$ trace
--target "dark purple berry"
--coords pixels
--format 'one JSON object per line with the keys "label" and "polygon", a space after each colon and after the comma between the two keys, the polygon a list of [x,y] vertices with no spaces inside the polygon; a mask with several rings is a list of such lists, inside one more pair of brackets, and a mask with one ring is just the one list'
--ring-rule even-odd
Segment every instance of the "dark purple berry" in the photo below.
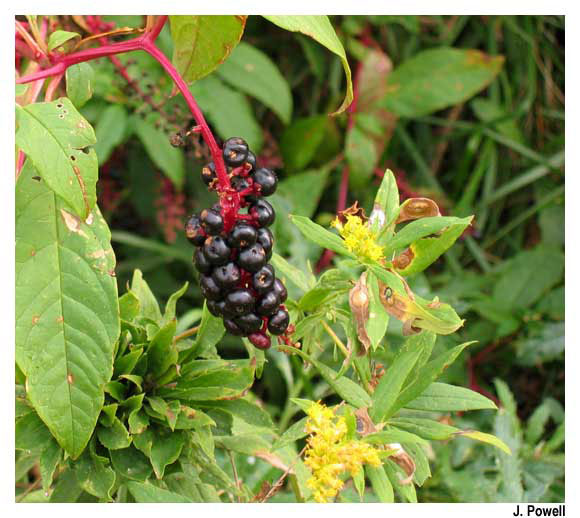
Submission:
{"label": "dark purple berry", "polygon": [[217,175],[215,165],[213,161],[208,164],[202,168],[201,172],[201,176],[203,181],[207,186],[211,186],[212,182],[217,179]]}
{"label": "dark purple berry", "polygon": [[253,178],[255,183],[260,186],[260,191],[263,196],[268,196],[272,195],[276,191],[277,185],[278,180],[276,174],[272,170],[265,168],[260,168],[253,174]]}
{"label": "dark purple berry", "polygon": [[270,226],[274,222],[275,218],[275,213],[273,208],[270,203],[262,199],[260,199],[251,205],[249,212],[257,221],[261,227],[265,227]]}
{"label": "dark purple berry", "polygon": [[189,241],[194,245],[199,246],[203,244],[207,236],[206,232],[202,228],[199,216],[193,214],[189,219],[186,224],[185,229],[186,236]]}
{"label": "dark purple berry", "polygon": [[285,285],[279,279],[275,279],[274,283],[273,284],[273,291],[277,294],[281,304],[282,303],[285,302],[287,298],[287,291]]}
{"label": "dark purple berry", "polygon": [[211,264],[216,265],[222,265],[229,262],[231,250],[227,245],[225,239],[220,236],[210,236],[205,241],[203,248],[203,253]]}
{"label": "dark purple berry", "polygon": [[286,330],[289,324],[289,315],[287,311],[283,309],[278,309],[278,311],[269,319],[268,324],[268,330],[271,334],[275,335],[279,335],[283,334]]}
{"label": "dark purple berry", "polygon": [[196,268],[200,273],[205,274],[209,273],[212,269],[212,265],[208,259],[203,252],[202,247],[196,249],[193,257],[194,259],[194,264]]}
{"label": "dark purple berry", "polygon": [[273,286],[275,279],[275,273],[274,268],[268,264],[259,269],[253,276],[253,286],[255,290],[259,293],[264,293],[270,290]]}
{"label": "dark purple berry", "polygon": [[225,318],[223,322],[224,322],[224,326],[227,331],[231,334],[235,336],[245,336],[246,334],[233,320]]}
{"label": "dark purple berry", "polygon": [[201,290],[205,298],[209,300],[218,300],[221,298],[222,294],[220,287],[216,283],[211,276],[207,275],[200,275],[200,284]]}
{"label": "dark purple berry", "polygon": [[261,297],[256,305],[256,314],[263,316],[268,316],[274,314],[280,305],[280,301],[276,293],[273,290],[266,293]]}
{"label": "dark purple berry", "polygon": [[231,184],[234,189],[238,192],[240,192],[250,188],[250,184],[247,178],[236,176],[234,176],[231,180]]}
{"label": "dark purple berry", "polygon": [[223,229],[224,224],[222,216],[220,212],[213,209],[203,209],[200,215],[201,224],[204,230],[210,235],[218,235]]}
{"label": "dark purple berry", "polygon": [[271,342],[269,337],[265,333],[261,332],[254,332],[247,336],[249,340],[256,348],[265,350],[271,346]]}
{"label": "dark purple berry", "polygon": [[267,228],[262,227],[257,230],[257,242],[262,245],[266,253],[267,260],[269,260],[272,256],[274,239],[271,231]]}
{"label": "dark purple berry", "polygon": [[222,317],[226,314],[224,312],[225,304],[225,300],[207,300],[207,307],[210,313],[214,316],[218,317]]}
{"label": "dark purple berry", "polygon": [[250,172],[255,171],[257,167],[257,163],[255,154],[251,151],[248,151],[248,154],[245,162],[249,164],[250,164],[251,167]]}
{"label": "dark purple berry", "polygon": [[244,248],[252,245],[256,243],[258,233],[253,225],[243,222],[239,222],[235,224],[228,237],[228,245],[235,248]]}
{"label": "dark purple berry", "polygon": [[218,286],[223,289],[228,290],[235,287],[240,280],[241,276],[240,269],[232,262],[230,262],[225,265],[221,266],[216,266],[213,271],[212,276],[214,280]]}
{"label": "dark purple berry", "polygon": [[247,333],[255,332],[260,330],[262,326],[262,319],[253,313],[248,313],[248,314],[238,317],[235,320],[236,324]]}
{"label": "dark purple berry", "polygon": [[263,248],[260,244],[257,243],[242,250],[239,255],[237,262],[240,267],[252,273],[257,272],[261,267],[265,265],[267,261],[266,254]]}
{"label": "dark purple berry", "polygon": [[225,299],[225,309],[233,315],[241,316],[249,313],[253,311],[255,304],[255,298],[249,290],[245,289],[238,289],[240,290],[233,291],[228,294]]}
{"label": "dark purple berry", "polygon": [[228,166],[236,167],[242,165],[246,161],[249,150],[247,143],[241,137],[233,137],[226,140],[223,147],[223,154],[224,160]]}

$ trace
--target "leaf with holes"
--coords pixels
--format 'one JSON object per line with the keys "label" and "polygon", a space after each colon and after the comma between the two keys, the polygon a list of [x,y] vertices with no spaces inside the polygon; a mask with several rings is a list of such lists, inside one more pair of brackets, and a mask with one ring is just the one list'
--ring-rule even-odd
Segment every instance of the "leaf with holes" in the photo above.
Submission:
{"label": "leaf with holes", "polygon": [[223,62],[239,42],[245,28],[246,16],[219,15],[199,16],[180,16],[169,16],[173,46],[173,63],[184,79],[190,83],[207,75]]}
{"label": "leaf with holes", "polygon": [[110,243],[110,232],[96,206],[85,221],[79,220],[71,211],[70,207],[36,177],[37,173],[27,159],[17,183],[16,200],[16,362],[27,378],[27,396],[60,445],[74,458],[79,456],[91,436],[104,400],[103,388],[113,373],[113,347],[119,335],[119,312],[116,281],[114,276],[115,258]]}
{"label": "leaf with holes", "polygon": [[96,143],[95,133],[90,125],[66,97],[49,103],[36,103],[16,108],[16,145],[23,150],[47,185],[70,205],[76,216],[86,219],[96,203],[96,184],[98,176],[97,154],[90,147]]}

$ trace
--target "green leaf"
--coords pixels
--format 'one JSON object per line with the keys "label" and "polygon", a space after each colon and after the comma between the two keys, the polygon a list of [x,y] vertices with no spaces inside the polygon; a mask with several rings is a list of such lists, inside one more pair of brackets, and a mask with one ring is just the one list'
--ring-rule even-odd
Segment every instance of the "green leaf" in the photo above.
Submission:
{"label": "green leaf", "polygon": [[215,75],[211,75],[193,84],[190,89],[204,113],[219,135],[224,139],[234,136],[242,136],[254,152],[258,152],[263,144],[263,130],[256,119],[253,108],[245,95],[231,88]]}
{"label": "green leaf", "polygon": [[120,318],[129,322],[133,321],[139,313],[140,309],[140,304],[139,300],[133,292],[129,291],[119,298]]}
{"label": "green leaf", "polygon": [[[254,367],[249,360],[230,360],[218,362],[221,366],[205,373],[201,371],[198,375],[187,371],[187,366],[183,366],[182,376],[177,382],[174,388],[162,388],[158,390],[160,397],[176,398],[182,400],[213,400],[232,399],[240,397],[252,386],[254,379]],[[209,363],[205,360],[197,360],[192,364],[197,364],[201,368]]]}
{"label": "green leaf", "polygon": [[373,209],[369,218],[372,229],[376,232],[384,229],[381,235],[387,238],[391,238],[394,227],[394,222],[399,209],[399,194],[396,180],[392,171],[388,168],[384,174],[382,181],[374,200]]}
{"label": "green leaf", "polygon": [[150,342],[147,352],[148,356],[148,369],[155,378],[159,377],[168,370],[170,366],[176,364],[178,359],[178,353],[176,345],[173,341],[176,327],[176,320],[174,319],[159,330]]}
{"label": "green leaf", "polygon": [[165,325],[175,318],[176,314],[176,305],[179,299],[186,293],[189,286],[189,283],[186,281],[182,287],[171,295],[168,300],[165,307],[165,312],[161,321],[161,325]]}
{"label": "green leaf", "polygon": [[346,248],[342,239],[337,235],[327,230],[323,227],[302,216],[290,215],[291,221],[297,226],[300,231],[307,239],[316,243],[322,247],[327,248],[350,258],[355,258],[357,257]]}
{"label": "green leaf", "polygon": [[293,213],[303,216],[311,218],[314,214],[324,190],[328,176],[329,171],[324,169],[311,170],[298,174],[292,175],[278,183],[277,194],[283,197],[291,202]]}
{"label": "green leaf", "polygon": [[380,502],[387,503],[394,503],[394,496],[393,487],[385,472],[385,468],[382,466],[377,467],[369,466],[365,466],[365,472],[369,479],[376,495],[379,498]]}
{"label": "green leaf", "polygon": [[142,272],[138,269],[136,269],[133,274],[131,285],[131,291],[138,299],[140,304],[141,312],[143,316],[156,322],[162,318],[158,303],[147,283],[143,278]]}
{"label": "green leaf", "polygon": [[377,151],[373,142],[366,133],[356,122],[351,128],[347,130],[345,142],[345,156],[356,186],[363,185],[371,177],[378,160]]}
{"label": "green leaf", "polygon": [[511,260],[499,279],[495,284],[493,290],[493,299],[498,308],[512,311],[516,309],[523,309],[529,307],[540,299],[545,293],[562,279],[564,270],[564,253],[548,248],[538,247],[533,250],[520,252]]}
{"label": "green leaf", "polygon": [[511,455],[511,451],[508,445],[500,439],[494,435],[472,430],[467,430],[465,431],[460,431],[455,434],[459,436],[466,437],[495,446],[507,455]]}
{"label": "green leaf", "polygon": [[451,365],[463,350],[474,342],[466,342],[453,348],[448,351],[443,353],[421,367],[417,373],[417,378],[401,392],[391,410],[391,415],[396,411],[410,403],[424,392],[427,388],[442,372],[446,368]]}
{"label": "green leaf", "polygon": [[43,422],[39,417],[36,412],[30,412],[16,421],[15,430],[15,447],[17,450],[32,451],[42,451],[47,447],[52,439],[51,433]]}
{"label": "green leaf", "polygon": [[385,250],[385,255],[388,256],[395,251],[403,248],[429,235],[438,233],[447,228],[453,226],[462,226],[462,230],[471,223],[472,217],[463,218],[440,216],[434,217],[427,217],[416,220],[409,223],[401,230],[394,235],[387,243]]}
{"label": "green leaf", "polygon": [[61,446],[74,458],[79,456],[91,436],[104,400],[103,386],[111,377],[113,370],[113,349],[120,331],[116,280],[114,276],[115,260],[110,243],[110,233],[105,221],[96,206],[85,223],[78,219],[62,201],[43,182],[34,179],[34,168],[25,165],[17,182],[16,205],[16,361],[26,375],[28,397]]}
{"label": "green leaf", "polygon": [[280,140],[280,145],[284,161],[285,169],[292,171],[299,171],[306,167],[313,159],[324,138],[328,122],[326,117],[319,115],[295,120],[291,125],[286,128]]}
{"label": "green leaf", "polygon": [[385,335],[388,325],[390,317],[381,303],[379,291],[378,281],[376,277],[372,272],[368,272],[367,277],[367,283],[369,294],[369,319],[366,324],[366,329],[374,351],[379,347],[380,343]]}
{"label": "green leaf", "polygon": [[276,25],[291,32],[298,32],[310,37],[318,42],[340,57],[342,62],[346,77],[346,94],[343,103],[333,115],[337,115],[345,111],[351,103],[353,99],[353,91],[350,68],[347,60],[345,51],[330,22],[327,16],[308,16],[304,15],[296,16],[291,16],[287,15],[281,16],[278,15],[274,16],[263,16]]}
{"label": "green leaf", "polygon": [[127,486],[131,494],[137,503],[192,503],[193,501],[181,495],[158,487],[148,482],[141,483],[141,482],[132,481],[128,482]]}
{"label": "green leaf", "polygon": [[222,65],[216,71],[222,80],[239,90],[257,99],[277,114],[284,124],[289,124],[292,113],[292,97],[289,85],[274,62],[264,53],[255,47],[242,41],[236,47]]}
{"label": "green leaf", "polygon": [[361,440],[366,443],[383,445],[391,443],[399,443],[406,442],[411,443],[428,444],[425,440],[415,434],[402,430],[387,426],[380,431],[366,435]]}
{"label": "green leaf", "polygon": [[422,351],[420,343],[414,342],[418,345],[411,349],[402,351],[395,359],[387,371],[381,378],[373,394],[373,404],[370,410],[370,415],[374,422],[378,422],[386,420],[393,413],[391,409],[394,405],[409,374],[415,365]]}
{"label": "green leaf", "polygon": [[202,16],[191,16],[175,15],[169,17],[173,47],[173,63],[183,78],[189,83],[197,80],[209,74],[223,62],[240,40],[244,30],[247,16],[218,15]]}
{"label": "green leaf", "polygon": [[53,51],[68,41],[78,38],[79,40],[81,37],[79,33],[61,30],[56,30],[55,32],[51,33],[48,39],[47,46],[49,51]]}
{"label": "green leaf", "polygon": [[189,359],[190,355],[201,356],[212,349],[215,345],[219,343],[225,333],[225,329],[221,318],[212,315],[207,308],[207,304],[204,302],[202,317],[199,329],[196,336],[196,340],[190,350],[186,354]]}
{"label": "green leaf", "polygon": [[153,471],[150,463],[146,456],[141,452],[133,447],[116,450],[111,450],[109,453],[114,468],[117,473],[128,479],[143,482],[149,478]]}
{"label": "green leaf", "polygon": [[182,186],[184,179],[185,172],[184,157],[181,149],[173,147],[170,142],[167,134],[157,128],[152,124],[140,118],[135,118],[134,123],[135,131],[142,143],[150,159],[173,183],[178,189]]}
{"label": "green leaf", "polygon": [[404,480],[408,476],[403,472],[402,468],[390,461],[387,461],[383,466],[389,480],[395,490],[403,500],[412,503],[417,503],[417,500],[415,487],[412,483],[408,484],[401,484],[401,480]]}
{"label": "green leaf", "polygon": [[42,481],[42,485],[43,491],[48,492],[52,483],[55,472],[63,456],[63,451],[55,440],[52,438],[41,454],[39,461],[39,465]]}
{"label": "green leaf", "polygon": [[402,117],[418,117],[465,101],[487,86],[497,75],[501,69],[504,61],[504,56],[489,56],[477,50],[440,47],[420,52],[396,68],[387,78],[388,92],[383,101],[385,108]]}
{"label": "green leaf", "polygon": [[298,354],[304,360],[312,364],[320,373],[325,380],[338,395],[347,402],[357,408],[368,407],[372,404],[371,397],[355,382],[344,376],[337,379],[337,373],[332,369],[321,362],[317,361],[301,350],[293,347],[279,345],[278,348],[283,351]]}
{"label": "green leaf", "polygon": [[420,239],[412,243],[406,255],[405,264],[401,267],[397,267],[397,262],[393,261],[394,266],[400,274],[406,276],[412,275],[420,272],[424,270],[441,256],[445,251],[449,249],[462,234],[467,227],[471,224],[473,217],[468,217],[456,223],[452,224],[436,237],[432,237]]}
{"label": "green leaf", "polygon": [[432,440],[446,440],[451,438],[454,434],[460,430],[455,427],[447,425],[431,419],[410,417],[401,417],[399,418],[393,418],[389,419],[389,423],[405,429],[425,439]]}
{"label": "green leaf", "polygon": [[308,417],[304,417],[292,425],[273,443],[272,447],[272,451],[282,448],[300,439],[304,438],[307,434],[305,427]]}
{"label": "green leaf", "polygon": [[93,93],[94,72],[93,69],[89,63],[78,63],[67,68],[66,73],[66,88],[67,96],[76,107],[80,108],[92,97]]}
{"label": "green leaf", "polygon": [[126,134],[129,120],[125,108],[119,104],[111,104],[99,113],[95,126],[96,140],[95,150],[100,164],[105,164],[117,146],[123,142]]}
{"label": "green leaf", "polygon": [[48,103],[34,103],[21,107],[16,105],[16,145],[23,150],[49,188],[65,200],[79,217],[86,219],[96,203],[97,159],[95,151],[89,148],[96,143],[95,133],[89,124],[81,115],[68,98],[62,98]]}
{"label": "green leaf", "polygon": [[109,450],[114,450],[126,448],[131,445],[131,438],[128,431],[123,424],[118,418],[114,418],[110,427],[97,427],[97,437],[102,445]]}
{"label": "green leaf", "polygon": [[[308,280],[305,274],[300,270],[289,263],[282,257],[274,252],[271,262],[275,269],[283,276],[285,280],[291,281],[295,285],[303,291],[307,292],[310,288]],[[279,273],[277,277],[280,277]]]}
{"label": "green leaf", "polygon": [[85,491],[90,494],[107,501],[111,501],[111,492],[115,483],[116,477],[114,470],[108,466],[109,462],[107,458],[99,456],[94,452],[94,439],[89,446],[74,464],[74,473],[80,487]]}
{"label": "green leaf", "polygon": [[185,442],[185,435],[181,432],[162,432],[158,429],[153,437],[153,441],[149,455],[155,474],[158,479],[162,479],[166,467],[174,462],[178,459]]}
{"label": "green leaf", "polygon": [[412,401],[406,404],[406,408],[417,410],[436,411],[463,411],[483,409],[498,409],[493,401],[478,393],[463,387],[455,386],[443,383],[434,382],[419,396]]}

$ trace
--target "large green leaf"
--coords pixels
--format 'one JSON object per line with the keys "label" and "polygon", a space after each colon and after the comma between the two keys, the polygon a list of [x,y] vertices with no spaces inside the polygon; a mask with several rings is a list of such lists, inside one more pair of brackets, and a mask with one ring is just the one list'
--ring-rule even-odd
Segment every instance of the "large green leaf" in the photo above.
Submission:
{"label": "large green leaf", "polygon": [[422,51],[396,68],[388,77],[388,91],[382,103],[387,109],[402,117],[418,117],[467,100],[488,85],[500,71],[504,61],[503,56],[490,56],[477,50],[449,48],[444,47]]}
{"label": "large green leaf", "polygon": [[129,490],[136,502],[141,503],[190,503],[193,501],[181,495],[158,487],[148,482],[140,482],[132,481],[127,484]]}
{"label": "large green leaf", "polygon": [[280,143],[285,169],[292,171],[300,171],[312,161],[323,141],[326,131],[328,122],[326,116],[316,115],[295,120],[291,125],[287,127],[281,137]]}
{"label": "large green leaf", "polygon": [[344,242],[339,236],[329,231],[323,227],[313,222],[308,218],[302,216],[290,215],[292,221],[307,239],[316,243],[324,248],[330,249],[340,254],[352,258],[356,256],[345,247]]}
{"label": "large green leaf", "polygon": [[219,64],[223,62],[240,40],[244,30],[247,16],[219,15],[193,16],[174,15],[169,17],[173,44],[173,63],[184,79],[190,83],[211,73]]}
{"label": "large green leaf", "polygon": [[261,149],[263,142],[262,130],[256,119],[251,105],[245,95],[231,88],[214,74],[193,84],[190,89],[204,113],[219,135],[224,139],[234,136],[244,137],[252,151],[257,152]]}
{"label": "large green leaf", "polygon": [[27,161],[17,183],[16,202],[16,361],[27,377],[28,397],[61,446],[74,458],[80,455],[91,435],[104,400],[104,384],[110,379],[113,369],[113,348],[119,334],[119,312],[116,281],[114,276],[115,260],[106,223],[95,206],[86,222],[78,219],[67,205],[48,188],[43,180],[34,179],[36,172]]}
{"label": "large green leaf", "polygon": [[167,135],[152,124],[140,118],[135,118],[134,128],[152,162],[179,188],[183,183],[185,171],[183,152],[178,148],[172,146]]}
{"label": "large green leaf", "polygon": [[96,143],[95,133],[90,125],[81,115],[66,97],[49,103],[35,103],[22,107],[16,106],[16,145],[23,150],[48,186],[69,204],[75,214],[83,219],[88,217],[96,202],[96,185],[98,174],[97,158],[94,150],[89,147]]}
{"label": "large green leaf", "polygon": [[128,123],[128,117],[125,108],[119,104],[111,104],[100,113],[95,125],[95,129],[97,141],[95,146],[95,150],[100,164],[104,164],[108,159],[115,148],[122,142],[125,137]]}
{"label": "large green leaf", "polygon": [[93,69],[89,63],[79,63],[66,69],[66,88],[67,96],[77,108],[81,107],[91,98],[93,93],[94,73]]}
{"label": "large green leaf", "polygon": [[467,388],[456,386],[438,382],[434,382],[418,397],[406,405],[406,408],[418,410],[435,411],[464,411],[480,409],[497,409],[494,402],[482,395]]}
{"label": "large green leaf", "polygon": [[346,94],[343,102],[334,115],[337,115],[346,110],[353,100],[353,90],[351,76],[351,71],[346,57],[346,53],[327,16],[323,15],[314,16],[300,15],[272,15],[264,17],[278,26],[289,31],[302,33],[310,37],[327,48],[340,57],[342,62],[346,77]]}
{"label": "large green leaf", "polygon": [[254,46],[241,41],[225,62],[218,68],[217,73],[225,82],[260,101],[275,112],[286,125],[290,122],[292,111],[292,97],[289,85],[274,62],[265,54]]}
{"label": "large green leaf", "polygon": [[395,176],[391,170],[387,169],[385,172],[379,188],[375,197],[371,214],[369,218],[372,229],[376,232],[381,231],[381,235],[388,239],[393,234],[395,218],[399,209],[399,194]]}

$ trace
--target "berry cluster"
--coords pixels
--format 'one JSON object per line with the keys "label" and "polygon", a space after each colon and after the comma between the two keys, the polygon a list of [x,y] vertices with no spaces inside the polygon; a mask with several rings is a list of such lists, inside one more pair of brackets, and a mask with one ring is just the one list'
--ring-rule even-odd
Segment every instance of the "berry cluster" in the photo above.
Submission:
{"label": "berry cluster", "polygon": [[214,163],[210,163],[202,169],[201,177],[210,190],[218,191],[220,202],[211,207],[191,216],[185,227],[187,239],[195,246],[194,263],[200,274],[200,286],[209,310],[213,315],[222,317],[227,331],[234,336],[247,336],[252,344],[261,349],[269,349],[271,342],[266,331],[273,335],[283,335],[289,326],[289,315],[283,304],[287,297],[287,292],[283,283],[275,277],[275,270],[268,262],[272,256],[273,236],[268,227],[274,222],[275,214],[273,207],[261,197],[275,193],[278,177],[269,169],[257,167],[255,155],[250,151],[246,142],[242,138],[234,137],[224,142],[223,157],[228,170],[229,186],[225,187],[220,184]]}

